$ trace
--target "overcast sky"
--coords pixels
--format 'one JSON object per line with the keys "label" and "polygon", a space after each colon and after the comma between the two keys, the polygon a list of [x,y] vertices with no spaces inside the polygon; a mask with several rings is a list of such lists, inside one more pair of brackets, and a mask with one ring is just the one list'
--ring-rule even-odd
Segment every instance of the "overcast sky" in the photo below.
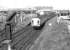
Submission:
{"label": "overcast sky", "polygon": [[55,8],[53,9],[70,9],[70,4],[69,0],[0,0],[0,8],[23,8],[28,7],[41,6],[51,6]]}

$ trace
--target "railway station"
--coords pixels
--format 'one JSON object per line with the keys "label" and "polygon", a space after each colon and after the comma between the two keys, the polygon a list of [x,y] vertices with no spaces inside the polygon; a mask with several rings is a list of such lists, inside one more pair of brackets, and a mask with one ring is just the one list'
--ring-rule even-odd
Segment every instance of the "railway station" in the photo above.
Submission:
{"label": "railway station", "polygon": [[[42,48],[42,50],[46,47],[47,50],[49,50],[51,48],[55,48],[55,46],[58,46],[60,49],[60,45],[62,48],[64,44],[66,47],[67,46],[67,48],[69,49],[70,46],[69,46],[66,45],[70,44],[69,43],[69,40],[65,41],[67,37],[68,40],[70,37],[70,10],[56,10],[56,11],[51,7],[47,8],[49,7],[33,7],[35,8],[30,8],[24,9],[24,7],[21,11],[21,9],[17,10],[19,9],[13,10],[15,9],[11,10],[3,11],[4,10],[0,11],[0,50],[39,50],[37,49],[41,50],[38,48]],[[48,40],[47,43],[48,42],[46,45],[46,39]],[[58,41],[59,41],[59,43],[55,42]],[[54,44],[53,46],[51,45]]]}

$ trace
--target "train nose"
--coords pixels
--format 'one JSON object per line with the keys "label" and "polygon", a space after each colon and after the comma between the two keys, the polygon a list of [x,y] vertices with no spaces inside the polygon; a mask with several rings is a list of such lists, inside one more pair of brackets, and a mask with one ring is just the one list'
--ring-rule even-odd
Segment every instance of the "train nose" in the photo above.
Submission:
{"label": "train nose", "polygon": [[40,26],[40,19],[38,18],[32,18],[31,23],[32,26]]}

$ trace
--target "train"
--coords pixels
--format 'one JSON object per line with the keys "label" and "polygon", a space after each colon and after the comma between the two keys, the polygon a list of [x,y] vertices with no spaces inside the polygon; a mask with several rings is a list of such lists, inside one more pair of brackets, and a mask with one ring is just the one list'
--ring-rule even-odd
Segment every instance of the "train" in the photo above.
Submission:
{"label": "train", "polygon": [[34,18],[32,18],[31,21],[31,25],[34,26],[40,26],[40,18],[36,17]]}

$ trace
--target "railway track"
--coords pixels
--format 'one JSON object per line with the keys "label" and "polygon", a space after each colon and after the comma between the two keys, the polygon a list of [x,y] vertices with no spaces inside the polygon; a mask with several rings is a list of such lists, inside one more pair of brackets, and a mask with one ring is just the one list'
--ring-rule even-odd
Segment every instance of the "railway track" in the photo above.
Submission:
{"label": "railway track", "polygon": [[[19,37],[17,35],[17,37],[13,39],[13,41],[12,45],[16,44],[17,43],[21,42],[21,40],[22,40],[26,37],[28,36],[25,36],[30,34],[26,31],[26,32],[23,33],[23,31]],[[27,31],[32,31],[30,30],[29,30]],[[24,35],[25,34],[27,35]]]}
{"label": "railway track", "polygon": [[[40,30],[35,30],[33,29],[31,30],[32,29],[28,30],[28,33],[27,31],[22,34],[27,34],[21,38],[21,40],[14,42],[16,43],[12,43],[13,45],[11,46],[16,46],[14,47],[19,48],[23,46],[20,44],[24,44],[22,45],[25,46],[25,42],[26,43],[31,42],[35,40],[34,38],[37,38],[40,34]],[[32,40],[32,38],[33,38],[33,39]],[[27,41],[28,41],[29,42],[27,42]],[[24,47],[24,48],[25,48],[26,47]]]}

